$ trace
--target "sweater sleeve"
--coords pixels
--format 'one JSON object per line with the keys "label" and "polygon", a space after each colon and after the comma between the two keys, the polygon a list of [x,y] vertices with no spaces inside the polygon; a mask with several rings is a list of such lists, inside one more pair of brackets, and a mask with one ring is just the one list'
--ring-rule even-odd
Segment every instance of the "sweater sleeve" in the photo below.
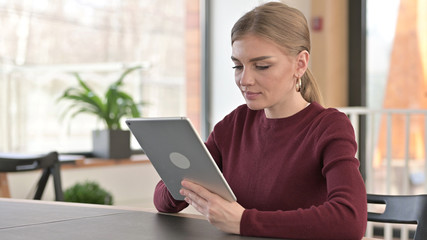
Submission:
{"label": "sweater sleeve", "polygon": [[354,157],[356,152],[356,144],[354,138],[354,132],[351,125],[345,115],[333,114],[324,127],[318,131],[317,143],[313,150],[323,162],[322,175],[326,178],[327,188],[326,202],[317,206],[286,211],[261,211],[254,209],[248,209],[244,211],[241,222],[241,234],[249,236],[278,237],[296,239],[356,239],[360,240],[363,236],[366,227],[367,215],[366,190],[358,168],[359,164],[358,160]]}
{"label": "sweater sleeve", "polygon": [[161,180],[156,186],[154,194],[154,204],[157,210],[160,212],[175,213],[179,212],[184,209],[189,205],[184,201],[175,200],[170,193],[167,188],[163,181]]}

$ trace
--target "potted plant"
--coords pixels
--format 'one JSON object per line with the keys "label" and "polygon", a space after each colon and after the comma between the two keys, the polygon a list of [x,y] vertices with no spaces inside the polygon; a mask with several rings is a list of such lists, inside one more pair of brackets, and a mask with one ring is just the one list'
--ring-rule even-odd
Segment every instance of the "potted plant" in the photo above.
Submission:
{"label": "potted plant", "polygon": [[76,183],[64,191],[64,201],[69,202],[85,203],[94,204],[113,205],[113,198],[112,194],[100,186],[97,182],[93,181],[86,180],[85,182],[81,183],[80,182]]}
{"label": "potted plant", "polygon": [[92,114],[105,123],[106,129],[100,130],[96,130],[92,131],[93,155],[100,158],[127,158],[131,155],[130,142],[130,131],[121,129],[121,119],[126,116],[135,117],[140,117],[140,112],[137,104],[130,95],[119,89],[123,84],[124,78],[130,73],[142,67],[137,66],[125,70],[118,79],[109,86],[103,97],[95,93],[80,76],[78,73],[74,73],[79,85],[76,87],[71,87],[65,90],[63,94],[59,97],[58,101],[66,100],[73,103],[64,111],[64,115],[69,115],[71,119],[80,114]]}

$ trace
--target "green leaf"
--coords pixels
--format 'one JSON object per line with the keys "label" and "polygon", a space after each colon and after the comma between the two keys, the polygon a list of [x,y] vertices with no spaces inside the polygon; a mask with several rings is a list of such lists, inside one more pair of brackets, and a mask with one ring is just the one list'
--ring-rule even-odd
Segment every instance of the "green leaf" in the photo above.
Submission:
{"label": "green leaf", "polygon": [[122,85],[123,79],[130,73],[136,70],[141,68],[141,66],[136,66],[128,69],[124,72],[122,74],[119,78],[114,84],[113,82],[113,85],[118,86]]}
{"label": "green leaf", "polygon": [[67,101],[73,103],[67,108],[66,108],[62,116],[68,115],[72,119],[78,115],[83,114],[92,114],[104,121],[108,129],[120,129],[120,120],[125,116],[140,117],[138,106],[143,104],[136,104],[133,100],[132,96],[120,90],[120,88],[123,84],[124,78],[130,73],[142,67],[136,66],[126,70],[120,75],[119,79],[114,82],[108,87],[103,99],[92,90],[85,82],[78,73],[73,73],[78,83],[78,87],[68,87],[56,101]]}

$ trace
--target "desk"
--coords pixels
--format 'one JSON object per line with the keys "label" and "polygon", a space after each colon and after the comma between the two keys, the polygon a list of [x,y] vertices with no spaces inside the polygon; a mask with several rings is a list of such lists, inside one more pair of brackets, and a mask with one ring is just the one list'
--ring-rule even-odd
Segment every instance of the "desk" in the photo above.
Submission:
{"label": "desk", "polygon": [[0,238],[9,240],[22,239],[100,239],[154,239],[158,240],[169,239],[177,240],[182,239],[188,240],[195,239],[267,239],[265,238],[251,238],[227,234],[218,230],[207,221],[188,214],[163,214],[147,211],[119,208],[112,206],[107,206],[71,203],[5,199],[0,199]]}
{"label": "desk", "polygon": [[92,158],[88,158],[83,156],[77,155],[59,155],[59,161],[61,164],[61,169],[80,168],[94,167],[107,166],[121,165],[134,164],[150,164],[148,157],[144,154],[135,154],[126,159],[112,159]]}

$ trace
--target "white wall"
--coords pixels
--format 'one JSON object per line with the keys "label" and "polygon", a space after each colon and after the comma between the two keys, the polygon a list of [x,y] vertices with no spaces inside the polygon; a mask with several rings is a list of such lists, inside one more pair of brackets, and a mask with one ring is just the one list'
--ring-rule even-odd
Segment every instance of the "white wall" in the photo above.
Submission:
{"label": "white wall", "polygon": [[239,105],[245,102],[234,82],[234,73],[232,68],[233,64],[230,58],[231,56],[231,50],[230,35],[232,26],[243,14],[259,4],[260,1],[254,0],[216,0],[210,2],[210,12],[211,16],[210,23],[211,30],[210,34],[211,38],[210,41],[211,47],[210,52],[211,54],[209,62],[211,63],[210,70],[211,74],[210,78],[211,82],[211,128],[226,115]]}
{"label": "white wall", "polygon": [[[231,60],[231,46],[230,37],[231,29],[235,22],[243,15],[258,5],[270,1],[262,0],[216,0],[210,2],[211,17],[210,22],[211,29],[210,36],[211,36],[210,43],[211,44],[209,60],[211,64],[210,69],[211,74],[210,78],[211,84],[211,117],[210,122],[212,127],[226,115],[239,105],[245,102],[234,82],[234,73],[232,68],[233,64]],[[288,0],[283,2],[302,11],[306,16],[310,16],[311,0]]]}

